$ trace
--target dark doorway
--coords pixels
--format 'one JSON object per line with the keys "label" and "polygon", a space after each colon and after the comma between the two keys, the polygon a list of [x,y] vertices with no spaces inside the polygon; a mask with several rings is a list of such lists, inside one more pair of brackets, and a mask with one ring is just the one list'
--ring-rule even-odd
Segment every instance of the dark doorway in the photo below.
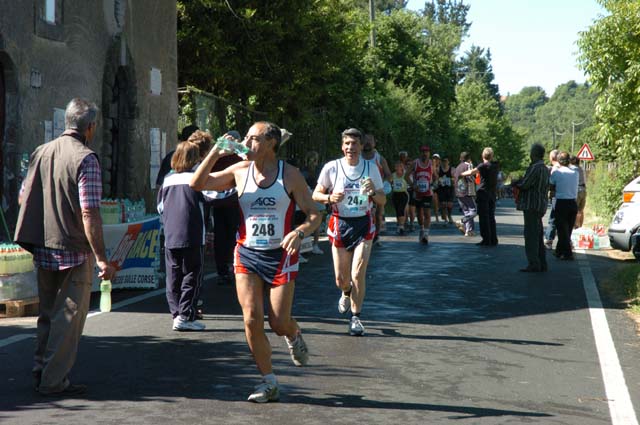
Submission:
{"label": "dark doorway", "polygon": [[[6,95],[5,86],[4,67],[0,61],[0,170],[5,170],[4,157],[4,137],[5,127]],[[4,172],[0,172],[0,200],[3,199],[4,191]]]}
{"label": "dark doorway", "polygon": [[130,158],[130,142],[129,138],[130,130],[129,126],[132,118],[132,114],[130,110],[129,93],[130,88],[127,73],[125,67],[119,67],[117,71],[114,83],[112,87],[112,93],[110,113],[111,153],[110,184],[111,192],[109,196],[113,198],[123,198],[128,196],[127,186],[128,173]]}

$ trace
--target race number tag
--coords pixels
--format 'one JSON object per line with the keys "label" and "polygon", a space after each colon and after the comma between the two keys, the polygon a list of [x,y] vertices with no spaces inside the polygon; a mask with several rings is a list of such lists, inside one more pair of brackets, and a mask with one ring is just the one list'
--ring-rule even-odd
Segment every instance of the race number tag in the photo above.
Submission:
{"label": "race number tag", "polygon": [[429,191],[430,186],[429,181],[425,179],[422,179],[417,181],[417,186],[418,192],[423,193],[425,193]]}
{"label": "race number tag", "polygon": [[275,236],[283,233],[279,232],[281,225],[281,219],[277,215],[267,214],[252,216],[251,219],[250,225],[247,230],[247,244],[249,247],[260,248],[270,248],[280,246],[281,238]]}

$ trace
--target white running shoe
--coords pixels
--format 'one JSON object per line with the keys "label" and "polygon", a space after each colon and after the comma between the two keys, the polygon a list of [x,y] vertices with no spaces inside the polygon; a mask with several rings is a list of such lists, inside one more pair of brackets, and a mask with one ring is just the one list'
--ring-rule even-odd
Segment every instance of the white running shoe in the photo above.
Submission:
{"label": "white running shoe", "polygon": [[264,381],[262,383],[256,386],[253,393],[248,397],[248,401],[259,403],[265,403],[271,401],[278,401],[280,396],[279,387],[277,383],[271,383]]}
{"label": "white running shoe", "polygon": [[345,296],[343,292],[338,302],[338,309],[339,313],[344,314],[348,312],[350,310],[351,306],[351,300],[349,296]]}
{"label": "white running shoe", "polygon": [[196,321],[190,321],[186,320],[179,316],[173,319],[173,325],[172,329],[175,331],[201,331],[207,328],[206,326],[200,322]]}
{"label": "white running shoe", "polygon": [[324,253],[317,244],[313,244],[312,250],[311,252],[315,255],[323,255]]}
{"label": "white running shoe", "polygon": [[299,332],[296,339],[291,343],[285,335],[285,340],[287,344],[290,354],[292,360],[295,366],[303,366],[307,364],[309,355],[307,346],[300,332]]}
{"label": "white running shoe", "polygon": [[360,336],[364,335],[365,331],[364,327],[361,322],[358,316],[352,316],[349,326],[349,332],[351,336]]}
{"label": "white running shoe", "polygon": [[308,263],[308,260],[304,257],[301,255],[299,255],[298,261],[301,265],[302,264]]}
{"label": "white running shoe", "polygon": [[425,236],[425,232],[424,229],[421,229],[419,233],[419,238],[418,238],[420,243],[422,243]]}

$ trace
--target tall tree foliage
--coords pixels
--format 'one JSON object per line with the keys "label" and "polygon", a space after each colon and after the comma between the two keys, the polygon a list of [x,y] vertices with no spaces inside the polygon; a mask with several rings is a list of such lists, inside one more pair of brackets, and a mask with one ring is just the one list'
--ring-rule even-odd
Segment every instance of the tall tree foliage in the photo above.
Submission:
{"label": "tall tree foliage", "polygon": [[599,95],[596,101],[597,138],[600,154],[603,159],[617,162],[618,168],[604,183],[610,187],[602,192],[610,194],[608,198],[601,200],[610,213],[618,206],[620,189],[638,172],[638,160],[640,152],[640,3],[635,0],[599,0],[609,14],[595,21],[589,29],[581,34],[578,44],[580,49],[580,65],[589,76],[589,80]]}

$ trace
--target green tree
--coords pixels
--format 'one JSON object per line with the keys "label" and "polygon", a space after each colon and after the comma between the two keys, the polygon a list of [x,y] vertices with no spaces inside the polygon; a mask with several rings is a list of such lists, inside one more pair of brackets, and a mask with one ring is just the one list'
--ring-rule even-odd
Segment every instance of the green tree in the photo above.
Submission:
{"label": "green tree", "polygon": [[580,50],[579,62],[582,68],[589,76],[589,80],[599,94],[596,101],[597,141],[600,157],[604,160],[617,162],[617,169],[601,183],[608,188],[602,192],[609,195],[600,200],[604,208],[611,214],[617,207],[622,187],[638,173],[638,161],[640,149],[640,4],[637,0],[599,0],[603,6],[610,14],[600,18],[586,31],[581,34],[578,43]]}
{"label": "green tree", "polygon": [[505,103],[505,113],[516,131],[524,137],[527,145],[535,144],[535,139],[531,136],[535,133],[536,127],[536,110],[548,102],[548,98],[544,90],[541,87],[531,86],[525,87],[517,94],[507,96]]}
{"label": "green tree", "polygon": [[508,172],[520,169],[524,158],[522,137],[513,130],[509,121],[502,113],[500,107],[484,83],[477,80],[469,79],[457,87],[457,101],[453,113],[456,132],[456,142],[453,146],[454,152],[469,151],[474,159],[480,160],[483,147],[493,147],[495,154],[496,160],[500,161],[503,170]]}
{"label": "green tree", "polygon": [[491,60],[491,54],[489,49],[486,50],[477,46],[473,45],[470,48],[459,61],[458,66],[458,75],[461,82],[469,80],[478,81],[485,85],[494,99],[498,102],[500,101],[500,95],[498,85],[494,83],[495,76],[492,69]]}

